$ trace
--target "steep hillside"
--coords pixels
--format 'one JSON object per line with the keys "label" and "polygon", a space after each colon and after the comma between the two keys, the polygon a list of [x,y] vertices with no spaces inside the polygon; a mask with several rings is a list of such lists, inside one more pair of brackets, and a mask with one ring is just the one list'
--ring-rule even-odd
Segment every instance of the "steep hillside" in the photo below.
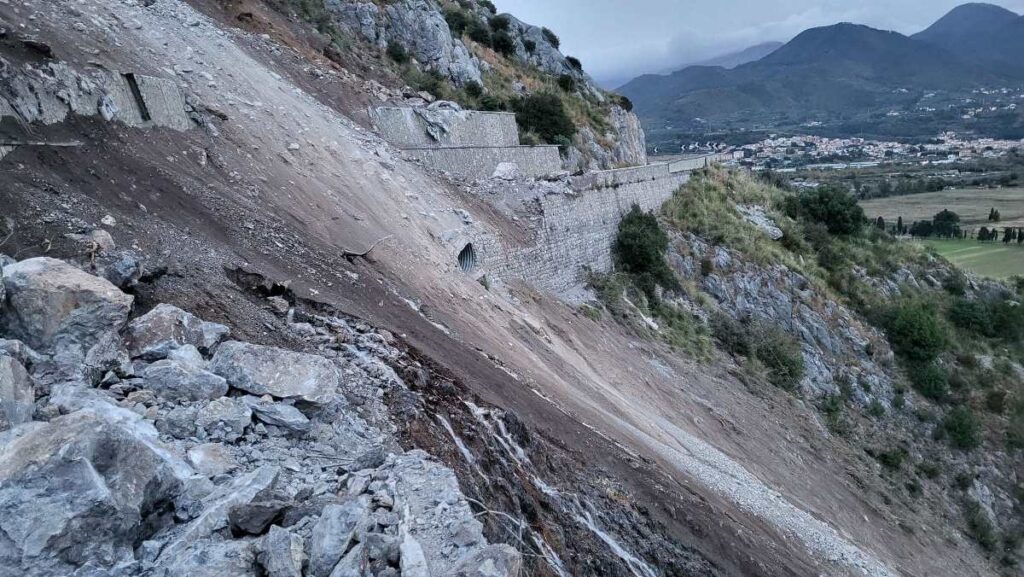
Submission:
{"label": "steep hillside", "polygon": [[[350,3],[219,1],[30,0],[0,4],[0,173],[0,478],[0,575],[322,576],[473,575],[793,576],[998,575],[1000,559],[1014,560],[1013,524],[1004,521],[1021,498],[1008,490],[1021,452],[995,450],[1017,409],[992,416],[980,427],[907,389],[897,410],[906,349],[887,345],[861,296],[911,294],[914,282],[948,314],[939,292],[919,286],[947,269],[866,234],[837,240],[800,215],[786,216],[786,195],[716,170],[691,176],[659,218],[629,211],[620,179],[632,174],[638,189],[657,167],[531,181],[504,175],[473,184],[431,170],[367,129],[365,106],[386,101],[421,104],[425,97],[402,89],[401,73],[463,70],[476,58],[486,86],[489,49],[460,39],[404,64],[321,15]],[[574,286],[589,304],[577,307],[537,288],[542,280],[526,274],[497,276],[516,255],[613,254],[593,241],[617,222],[641,263],[661,263],[653,277],[630,259],[592,268],[594,287]],[[437,3],[365,2],[366,38],[441,12]],[[1001,368],[1018,360],[1001,339],[975,339],[978,380],[1014,395],[1013,381],[985,372],[986,354]],[[909,457],[886,456],[898,443],[894,435],[853,443],[828,425],[877,419],[903,433]],[[953,454],[949,440],[921,441],[940,430],[950,439],[982,440],[980,447]],[[967,369],[950,348],[931,349],[933,364]],[[969,510],[945,496],[950,479],[978,504]],[[712,314],[745,310],[760,314],[757,325]],[[439,23],[405,38],[406,57]],[[473,81],[452,79],[436,86],[455,93]],[[975,282],[963,295],[974,300],[988,285]],[[578,179],[594,185],[581,193],[568,185]],[[1013,307],[995,291],[993,306]],[[497,199],[519,201],[512,214]],[[980,388],[963,397],[976,406]]]}

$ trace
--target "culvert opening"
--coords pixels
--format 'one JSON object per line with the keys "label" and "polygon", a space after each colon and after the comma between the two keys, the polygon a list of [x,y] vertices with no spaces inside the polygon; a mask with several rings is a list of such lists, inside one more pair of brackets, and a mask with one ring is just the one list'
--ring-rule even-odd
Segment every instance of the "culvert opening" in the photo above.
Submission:
{"label": "culvert opening", "polygon": [[469,242],[461,251],[458,256],[459,265],[462,271],[468,273],[473,271],[477,265],[477,256],[473,245]]}
{"label": "culvert opening", "polygon": [[125,73],[123,76],[128,85],[131,94],[142,121],[147,122],[151,120],[151,116],[142,94],[135,73]]}

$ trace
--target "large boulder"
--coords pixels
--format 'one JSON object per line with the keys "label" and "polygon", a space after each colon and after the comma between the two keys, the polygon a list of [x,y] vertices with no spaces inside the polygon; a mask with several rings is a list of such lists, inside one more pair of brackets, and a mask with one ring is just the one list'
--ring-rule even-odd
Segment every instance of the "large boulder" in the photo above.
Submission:
{"label": "large boulder", "polygon": [[33,413],[35,397],[33,384],[28,373],[19,361],[9,356],[0,355],[0,432],[23,423],[30,421]]}
{"label": "large boulder", "polygon": [[189,364],[168,359],[162,359],[148,366],[142,371],[143,385],[146,389],[151,390],[162,398],[173,400],[210,400],[225,396],[228,391],[228,385],[224,378]]}
{"label": "large boulder", "polygon": [[241,398],[253,412],[256,418],[263,423],[283,428],[295,433],[303,433],[310,430],[312,423],[303,413],[293,406],[251,396],[245,396]]}
{"label": "large boulder", "polygon": [[3,303],[2,319],[10,336],[21,340],[33,348],[47,350],[55,348],[58,344],[62,347],[77,345],[83,354],[105,334],[119,330],[128,319],[133,299],[106,280],[89,274],[59,260],[40,256],[3,267],[3,283],[8,297]]}
{"label": "large boulder", "polygon": [[212,401],[198,411],[196,418],[196,425],[205,432],[210,439],[231,442],[238,440],[244,433],[246,427],[251,424],[252,412],[241,399],[227,397],[223,397]]}
{"label": "large boulder", "polygon": [[166,304],[161,304],[144,315],[134,320],[129,324],[126,336],[131,357],[152,360],[163,359],[173,350],[184,345],[192,345],[202,352],[211,352],[216,346],[230,331],[226,326],[205,321],[179,308]]}
{"label": "large boulder", "polygon": [[358,526],[367,513],[367,503],[363,500],[353,498],[342,503],[325,506],[319,519],[313,528],[310,539],[309,562],[309,576],[314,577],[329,577],[350,546]]}
{"label": "large boulder", "polygon": [[302,537],[275,525],[264,538],[262,542],[262,549],[257,558],[267,577],[302,577],[302,568],[305,557]]}
{"label": "large boulder", "polygon": [[210,366],[210,370],[226,379],[230,386],[259,396],[268,395],[279,398],[292,398],[315,403],[324,403],[337,394],[339,383],[338,370],[330,360],[319,356],[294,352],[266,346],[230,341],[219,346]]}
{"label": "large boulder", "polygon": [[465,556],[451,572],[449,577],[513,577],[521,574],[522,567],[521,554],[509,545],[501,544],[499,545],[490,545]]}
{"label": "large boulder", "polygon": [[158,443],[155,429],[132,412],[109,405],[101,408],[82,410],[33,427],[0,448],[0,566],[14,574],[29,576],[71,575],[88,566],[87,575],[105,575],[111,568],[130,566],[135,562],[132,546],[160,528],[192,470]]}

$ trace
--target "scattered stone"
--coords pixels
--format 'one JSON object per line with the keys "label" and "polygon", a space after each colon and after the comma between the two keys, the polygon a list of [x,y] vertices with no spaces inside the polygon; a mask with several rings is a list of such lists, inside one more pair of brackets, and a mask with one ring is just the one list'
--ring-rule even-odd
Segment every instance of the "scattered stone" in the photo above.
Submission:
{"label": "scattered stone", "polygon": [[274,402],[268,398],[262,399],[251,396],[246,396],[241,398],[253,412],[256,418],[264,423],[284,428],[297,433],[303,433],[309,430],[311,426],[310,420],[295,407],[287,404]]}
{"label": "scattered stone", "polygon": [[243,534],[260,535],[266,532],[268,527],[279,520],[288,506],[287,502],[279,500],[268,500],[264,501],[257,501],[235,505],[228,512],[228,518],[230,526],[234,534],[239,535]]}
{"label": "scattered stone", "polygon": [[196,418],[196,426],[205,431],[208,437],[215,440],[222,440],[228,442],[235,442],[243,435],[246,427],[252,423],[252,413],[245,403],[236,398],[222,397],[212,401],[198,411]]}
{"label": "scattered stone", "polygon": [[364,577],[363,568],[366,556],[363,544],[356,544],[349,552],[334,568],[328,577]]}
{"label": "scattered stone", "polygon": [[293,534],[288,530],[274,525],[262,541],[262,550],[257,557],[258,562],[263,568],[267,577],[302,577],[302,567],[304,559],[303,542],[301,537]]}
{"label": "scattered stone", "polygon": [[214,443],[208,443],[194,447],[188,451],[187,456],[189,463],[195,468],[197,472],[208,477],[213,477],[229,473],[239,466],[231,454],[222,444]]}
{"label": "scattered stone", "polygon": [[120,329],[127,320],[133,299],[105,280],[89,274],[61,261],[46,257],[37,257],[3,267],[3,281],[7,295],[6,303],[2,303],[2,317],[9,336],[23,341],[32,348],[47,350],[59,343],[63,347],[77,346],[84,351],[89,349],[103,334]]}
{"label": "scattered stone", "polygon": [[0,432],[31,420],[34,409],[35,394],[31,378],[22,364],[17,360],[8,356],[0,356]]}
{"label": "scattered stone", "polygon": [[141,358],[147,360],[157,360],[165,358],[171,350],[190,343],[202,352],[210,353],[231,330],[223,325],[203,321],[197,317],[172,305],[160,304],[148,313],[134,320],[129,324],[127,334],[128,347],[132,358]]}
{"label": "scattered stone", "polygon": [[224,378],[191,365],[168,359],[162,359],[146,367],[142,374],[144,381],[143,386],[165,399],[174,400],[212,400],[225,396],[228,391],[228,385]]}
{"label": "scattered stone", "polygon": [[331,361],[323,357],[234,341],[220,345],[209,369],[226,378],[230,386],[260,396],[268,394],[278,398],[295,398],[310,402],[322,404],[337,395],[339,383],[338,371]]}
{"label": "scattered stone", "polygon": [[112,216],[108,214],[101,218],[101,223],[106,226],[110,227],[114,227],[117,223],[116,219]]}
{"label": "scattered stone", "polygon": [[496,167],[492,175],[493,179],[509,181],[513,181],[517,179],[519,175],[519,171],[518,167],[515,163],[505,162],[501,162]]}
{"label": "scattered stone", "polygon": [[507,577],[521,574],[522,568],[521,556],[515,549],[508,545],[502,544],[498,545],[491,545],[470,554],[461,560],[449,575],[453,577]]}
{"label": "scattered stone", "polygon": [[272,311],[279,315],[283,315],[287,314],[290,308],[290,305],[287,300],[279,296],[272,296],[267,298],[267,301]]}
{"label": "scattered stone", "polygon": [[115,242],[109,232],[101,229],[97,229],[84,234],[68,234],[64,236],[69,239],[79,244],[81,250],[86,254],[94,256],[107,253],[114,250],[116,246]]}
{"label": "scattered stone", "polygon": [[311,534],[310,543],[309,573],[311,577],[329,577],[334,567],[345,554],[360,522],[367,513],[367,507],[364,501],[359,499],[350,499],[342,503],[325,507]]}

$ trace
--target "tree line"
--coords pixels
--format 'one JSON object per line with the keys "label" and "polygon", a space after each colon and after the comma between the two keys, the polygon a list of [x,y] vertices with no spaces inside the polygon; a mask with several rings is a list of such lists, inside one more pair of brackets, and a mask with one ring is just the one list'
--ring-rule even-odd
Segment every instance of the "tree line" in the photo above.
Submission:
{"label": "tree line", "polygon": [[[1024,228],[1012,227],[1006,227],[1002,228],[983,226],[976,230],[963,228],[960,224],[961,220],[958,214],[945,208],[929,220],[914,221],[908,226],[900,215],[895,224],[888,225],[883,217],[879,216],[874,223],[876,227],[882,230],[886,230],[895,235],[908,235],[919,238],[975,239],[982,242],[996,242],[1001,240],[1005,244],[1015,243],[1024,245]],[[993,207],[989,214],[988,221],[997,224],[1000,220],[1000,212]]]}

